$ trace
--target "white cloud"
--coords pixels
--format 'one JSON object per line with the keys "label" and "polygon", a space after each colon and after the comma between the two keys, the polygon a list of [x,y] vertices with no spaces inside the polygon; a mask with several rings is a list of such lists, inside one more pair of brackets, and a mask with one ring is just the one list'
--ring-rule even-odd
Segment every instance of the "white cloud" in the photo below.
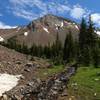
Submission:
{"label": "white cloud", "polygon": [[87,10],[84,8],[83,8],[79,5],[75,5],[74,7],[73,5],[73,9],[71,9],[70,13],[71,17],[75,18],[76,19],[80,19],[87,14]]}
{"label": "white cloud", "polygon": [[12,26],[4,24],[6,23],[0,22],[0,29],[7,29],[16,28],[18,26]]}
{"label": "white cloud", "polygon": [[61,14],[65,12],[67,12],[71,9],[70,8],[66,3],[65,1],[65,4],[59,4],[61,3],[54,1],[52,1],[48,2],[50,1],[44,2],[41,0],[9,0],[11,5],[10,7],[10,11],[13,12],[14,15],[20,17],[30,20],[35,19],[38,17],[40,17],[44,15],[49,13],[56,14]]}
{"label": "white cloud", "polygon": [[41,17],[49,13],[57,15],[64,15],[69,14],[72,18],[77,19],[81,19],[84,15],[84,17],[88,17],[86,16],[89,15],[90,11],[83,7],[78,4],[74,5],[70,5],[68,2],[68,0],[63,0],[63,3],[62,0],[57,0],[45,1],[45,2],[42,0],[9,0],[10,4],[9,9],[10,7],[9,11],[15,15],[15,16],[23,18],[32,21],[30,20],[38,19],[36,18]]}
{"label": "white cloud", "polygon": [[93,22],[100,26],[100,13],[95,13],[91,15]]}
{"label": "white cloud", "polygon": [[33,19],[33,16],[34,16],[34,20],[36,18],[38,17],[34,14],[34,15],[32,14],[34,13],[26,11],[25,11],[23,8],[20,12],[18,8],[18,11],[16,8],[16,11],[13,11],[14,16],[15,15],[26,19],[31,20]]}

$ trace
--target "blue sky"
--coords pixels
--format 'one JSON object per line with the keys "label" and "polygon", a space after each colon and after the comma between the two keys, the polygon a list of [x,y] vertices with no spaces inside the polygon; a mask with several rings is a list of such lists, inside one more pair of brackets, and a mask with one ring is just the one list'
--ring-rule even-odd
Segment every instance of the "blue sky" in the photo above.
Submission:
{"label": "blue sky", "polygon": [[87,18],[90,13],[92,15],[93,20],[97,26],[100,26],[100,0],[0,0],[0,28],[8,28],[21,25],[25,25],[29,23],[31,21],[38,18],[39,17],[43,16],[49,13],[60,16],[67,18],[69,18],[75,21],[80,22],[80,21],[82,17],[86,17]]}

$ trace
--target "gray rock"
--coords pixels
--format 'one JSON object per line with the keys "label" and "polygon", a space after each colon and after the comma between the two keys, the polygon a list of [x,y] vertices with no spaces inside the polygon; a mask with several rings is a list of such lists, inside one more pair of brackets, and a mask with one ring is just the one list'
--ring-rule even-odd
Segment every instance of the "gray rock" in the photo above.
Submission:
{"label": "gray rock", "polygon": [[23,63],[20,61],[16,61],[16,65],[17,63],[19,65]]}
{"label": "gray rock", "polygon": [[24,69],[24,71],[29,72],[31,71],[28,69]]}
{"label": "gray rock", "polygon": [[25,66],[29,67],[33,67],[33,63],[29,62],[31,63],[27,63]]}
{"label": "gray rock", "polygon": [[62,93],[61,97],[62,95],[62,97],[67,96],[69,95],[66,93]]}

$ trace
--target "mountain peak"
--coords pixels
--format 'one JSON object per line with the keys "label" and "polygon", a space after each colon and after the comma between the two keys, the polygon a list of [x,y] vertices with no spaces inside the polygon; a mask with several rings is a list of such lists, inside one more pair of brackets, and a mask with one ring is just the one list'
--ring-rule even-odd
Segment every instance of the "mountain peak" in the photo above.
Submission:
{"label": "mountain peak", "polygon": [[[20,43],[24,43],[30,47],[31,47],[34,42],[37,45],[48,45],[48,43],[53,44],[56,38],[57,32],[59,35],[60,39],[62,42],[63,44],[66,36],[67,33],[68,35],[69,31],[70,30],[74,38],[77,39],[78,34],[79,32],[79,28],[78,24],[73,21],[69,20],[70,19],[65,19],[65,18],[50,14],[48,14],[42,17],[32,21],[29,25],[23,27],[19,27],[14,30],[11,30],[13,29],[6,31],[7,30],[3,30],[0,32],[2,36],[4,39],[5,40],[10,38],[8,37],[12,38],[11,37],[17,38],[15,39]],[[3,34],[6,33],[5,35],[2,35],[3,32]]]}

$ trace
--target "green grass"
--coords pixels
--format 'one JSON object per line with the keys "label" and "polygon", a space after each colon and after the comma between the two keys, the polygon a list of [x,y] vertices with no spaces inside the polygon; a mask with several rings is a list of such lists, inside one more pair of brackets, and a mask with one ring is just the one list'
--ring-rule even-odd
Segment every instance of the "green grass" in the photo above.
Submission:
{"label": "green grass", "polygon": [[64,66],[62,65],[56,65],[58,66],[54,66],[50,68],[46,68],[42,69],[44,68],[40,69],[39,69],[38,73],[36,75],[37,77],[43,79],[47,78],[52,75],[56,74],[63,71],[64,70]]}
{"label": "green grass", "polygon": [[[70,81],[68,86],[70,95],[74,95],[77,99],[75,100],[100,100],[100,77],[97,73],[100,73],[100,68],[86,67],[80,67],[77,71],[76,75],[72,77]],[[76,87],[71,85],[74,83],[77,83],[76,89],[74,88]],[[95,93],[98,95],[94,96],[94,94]],[[99,79],[99,80],[95,80],[98,79]]]}

